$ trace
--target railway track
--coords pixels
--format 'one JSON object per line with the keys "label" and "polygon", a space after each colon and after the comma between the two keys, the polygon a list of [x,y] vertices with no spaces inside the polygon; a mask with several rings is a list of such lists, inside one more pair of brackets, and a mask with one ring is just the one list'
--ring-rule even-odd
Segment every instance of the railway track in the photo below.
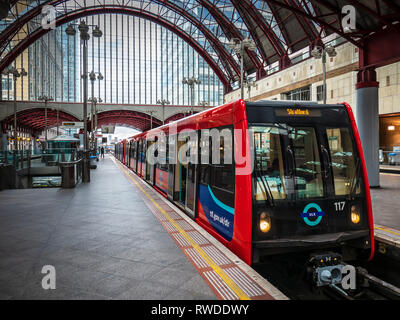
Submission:
{"label": "railway track", "polygon": [[340,284],[334,285],[328,285],[319,287],[314,284],[300,260],[285,261],[282,259],[270,259],[274,261],[260,262],[255,268],[258,272],[290,298],[296,300],[400,300],[400,278],[398,272],[398,262],[394,261],[389,265],[386,260],[382,261],[379,254],[374,261],[361,266],[356,267],[356,288],[353,290],[344,290]]}

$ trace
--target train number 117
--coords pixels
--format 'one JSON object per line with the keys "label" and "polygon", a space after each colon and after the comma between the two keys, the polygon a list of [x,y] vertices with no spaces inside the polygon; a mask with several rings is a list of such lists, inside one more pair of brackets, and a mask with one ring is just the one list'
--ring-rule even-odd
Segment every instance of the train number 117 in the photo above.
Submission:
{"label": "train number 117", "polygon": [[335,202],[334,204],[335,206],[335,210],[338,211],[343,211],[343,210],[345,206],[345,201],[341,201],[343,202]]}

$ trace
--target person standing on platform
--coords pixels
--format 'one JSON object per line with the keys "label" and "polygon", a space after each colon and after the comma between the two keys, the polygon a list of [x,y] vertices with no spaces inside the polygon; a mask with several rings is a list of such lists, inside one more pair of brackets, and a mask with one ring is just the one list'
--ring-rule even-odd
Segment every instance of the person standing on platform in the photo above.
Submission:
{"label": "person standing on platform", "polygon": [[101,148],[101,157],[104,158],[104,150],[105,152],[103,145]]}

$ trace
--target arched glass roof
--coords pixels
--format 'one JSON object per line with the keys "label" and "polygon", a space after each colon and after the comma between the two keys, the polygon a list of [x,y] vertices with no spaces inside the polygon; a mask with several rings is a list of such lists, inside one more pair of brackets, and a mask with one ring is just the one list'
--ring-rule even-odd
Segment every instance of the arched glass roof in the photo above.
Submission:
{"label": "arched glass roof", "polygon": [[342,13],[343,8],[350,1],[340,0],[166,0],[34,0],[11,0],[12,6],[8,17],[0,21],[0,71],[11,63],[21,48],[28,45],[43,33],[42,24],[44,17],[42,10],[43,6],[49,5],[55,8],[58,23],[67,23],[72,15],[76,18],[92,14],[95,10],[98,15],[100,10],[105,13],[119,10],[127,14],[138,15],[164,25],[189,41],[213,68],[219,70],[217,73],[224,85],[229,86],[239,75],[239,58],[227,45],[232,38],[249,38],[254,40],[257,45],[255,53],[247,51],[244,57],[245,70],[249,73],[257,72],[257,76],[263,76],[265,72],[264,68],[286,57],[291,53],[304,48],[328,34],[336,33],[356,45],[362,47],[363,38],[385,25],[392,24],[400,19],[400,0],[353,0],[349,3],[355,8],[357,23],[355,30],[345,30],[341,22],[346,12]]}

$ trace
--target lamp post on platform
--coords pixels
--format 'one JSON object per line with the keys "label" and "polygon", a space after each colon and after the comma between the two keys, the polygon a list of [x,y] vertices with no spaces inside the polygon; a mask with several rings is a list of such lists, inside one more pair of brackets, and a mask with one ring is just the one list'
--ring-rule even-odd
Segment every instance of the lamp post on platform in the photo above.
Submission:
{"label": "lamp post on platform", "polygon": [[162,105],[163,109],[162,107],[162,123],[164,126],[165,120],[165,105],[169,105],[170,103],[170,101],[165,99],[159,99],[158,101],[157,99],[157,104],[158,104]]}
{"label": "lamp post on platform", "polygon": [[201,101],[200,103],[199,101],[199,106],[206,108],[208,106],[208,102],[206,101]]}
{"label": "lamp post on platform", "polygon": [[228,46],[233,50],[234,50],[237,55],[239,55],[240,59],[241,68],[240,71],[240,79],[241,95],[241,99],[244,99],[244,54],[246,49],[250,51],[254,51],[257,47],[254,41],[250,39],[246,38],[242,40],[237,38],[232,38],[229,43]]}
{"label": "lamp post on platform", "polygon": [[315,46],[311,53],[312,56],[316,59],[321,59],[322,61],[323,77],[323,103],[326,104],[327,97],[326,92],[327,92],[326,87],[326,55],[333,58],[337,55],[337,53],[334,47],[330,45],[329,45],[325,47],[321,46]]}
{"label": "lamp post on platform", "polygon": [[53,101],[53,98],[45,95],[41,96],[39,96],[38,99],[40,101],[44,101],[45,107],[45,138],[46,148],[47,150],[48,130],[48,124],[47,119],[48,121],[47,112],[47,107],[48,101]]}
{"label": "lamp post on platform", "polygon": [[18,149],[17,136],[17,111],[16,90],[16,86],[17,80],[20,76],[21,78],[28,75],[24,68],[9,67],[3,74],[7,75],[11,75],[13,76],[13,80],[14,102],[14,128],[13,132],[14,138],[13,136],[14,141],[13,160],[14,168],[17,164],[16,157]]}
{"label": "lamp post on platform", "polygon": [[94,116],[95,112],[94,108],[96,103],[97,103],[97,99],[94,96],[94,83],[96,79],[96,75],[97,73],[97,78],[99,81],[104,79],[103,75],[99,72],[95,72],[92,70],[89,74],[89,78],[91,82],[91,99],[90,97],[88,101],[91,102],[91,124],[92,138],[93,141],[94,137]]}
{"label": "lamp post on platform", "polygon": [[98,110],[97,107],[97,103],[101,103],[103,99],[99,98],[93,97],[88,99],[88,102],[91,102],[92,106],[91,128],[92,130],[92,140],[94,144],[94,150],[97,150],[97,139],[95,136],[95,132],[97,132],[97,114]]}
{"label": "lamp post on platform", "polygon": [[195,84],[200,85],[201,83],[201,82],[198,78],[192,77],[188,78],[184,77],[182,81],[182,84],[185,84],[189,85],[191,93],[191,112],[192,116],[194,112],[194,86]]}
{"label": "lamp post on platform", "polygon": [[245,85],[248,91],[248,98],[249,102],[251,98],[251,89],[252,87],[256,87],[257,85],[255,81],[253,80],[249,80],[251,81],[246,81]]}
{"label": "lamp post on platform", "polygon": [[157,112],[153,110],[149,110],[151,111],[146,111],[150,114],[151,120],[150,118],[151,125],[150,123],[151,127],[150,129],[154,128],[153,127],[153,113]]}
{"label": "lamp post on platform", "polygon": [[[90,38],[89,31],[89,26],[83,20],[78,24],[78,29],[80,33],[81,44],[82,48],[82,72],[81,77],[83,80],[83,109],[84,131],[84,142],[83,169],[82,182],[89,183],[90,181],[89,156],[88,149],[87,120],[87,112],[88,90],[88,72],[87,68],[88,58],[88,41]],[[72,36],[76,36],[76,30],[73,24],[69,24],[65,31],[67,35]],[[102,32],[97,25],[95,26],[89,25],[94,28],[92,32],[92,36],[99,38],[102,36]]]}

